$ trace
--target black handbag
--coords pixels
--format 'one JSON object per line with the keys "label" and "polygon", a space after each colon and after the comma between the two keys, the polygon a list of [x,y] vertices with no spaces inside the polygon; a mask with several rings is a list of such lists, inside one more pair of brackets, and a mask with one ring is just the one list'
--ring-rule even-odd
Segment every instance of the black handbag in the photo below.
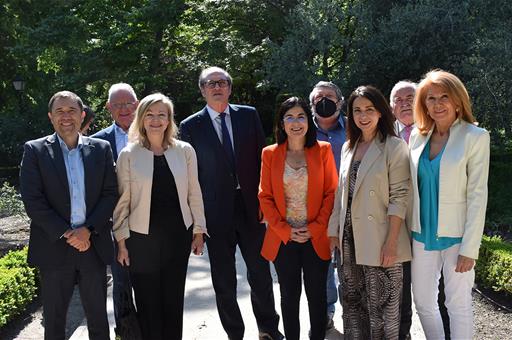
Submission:
{"label": "black handbag", "polygon": [[124,289],[121,295],[121,300],[122,304],[121,309],[119,313],[118,319],[118,323],[116,328],[116,332],[117,336],[119,336],[121,340],[142,340],[142,337],[138,321],[135,307],[133,303],[131,292],[131,284],[126,284]]}

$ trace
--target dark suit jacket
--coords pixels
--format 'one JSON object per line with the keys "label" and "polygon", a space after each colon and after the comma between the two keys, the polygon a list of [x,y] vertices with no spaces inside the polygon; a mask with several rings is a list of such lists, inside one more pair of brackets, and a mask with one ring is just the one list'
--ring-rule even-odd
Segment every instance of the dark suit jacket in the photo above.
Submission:
{"label": "dark suit jacket", "polygon": [[[182,121],[180,125],[180,135],[181,139],[191,144],[197,153],[199,179],[204,203],[207,228],[210,235],[225,230],[226,226],[232,225],[234,214],[234,205],[228,202],[234,202],[236,191],[234,187],[228,160],[210,117],[205,106],[205,108]],[[244,201],[248,220],[255,223],[258,221],[259,203],[257,198],[261,163],[261,151],[265,143],[263,129],[257,111],[253,107],[237,105],[230,105],[230,112],[233,131],[233,136],[236,170]]]}
{"label": "dark suit jacket", "polygon": [[[28,260],[30,264],[42,267],[54,267],[64,264],[68,253],[76,250],[66,243],[66,239],[61,237],[70,226],[71,205],[66,170],[62,152],[57,136],[53,134],[39,139],[27,142],[24,146],[24,153],[20,173],[20,190],[27,214],[31,219],[31,227],[29,245]],[[86,220],[85,225],[94,227],[94,231],[90,237],[91,245],[105,264],[111,263],[113,259],[113,247],[111,235],[111,225],[109,221],[118,198],[116,177],[114,169],[112,154],[109,144],[104,141],[83,137],[83,143],[82,154],[84,166],[86,200]]]}
{"label": "dark suit jacket", "polygon": [[106,128],[99,131],[91,136],[91,138],[96,138],[104,140],[109,142],[112,150],[114,161],[117,161],[118,155],[118,151],[116,146],[115,131],[115,123],[113,123],[113,124]]}

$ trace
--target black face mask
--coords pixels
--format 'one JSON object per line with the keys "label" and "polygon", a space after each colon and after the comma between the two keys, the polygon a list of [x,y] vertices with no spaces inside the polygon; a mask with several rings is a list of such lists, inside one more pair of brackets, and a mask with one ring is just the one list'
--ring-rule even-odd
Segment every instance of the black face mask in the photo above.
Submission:
{"label": "black face mask", "polygon": [[325,97],[322,98],[322,99],[315,104],[315,111],[320,117],[324,117],[325,118],[330,117],[335,114],[337,110],[336,103],[333,101]]}

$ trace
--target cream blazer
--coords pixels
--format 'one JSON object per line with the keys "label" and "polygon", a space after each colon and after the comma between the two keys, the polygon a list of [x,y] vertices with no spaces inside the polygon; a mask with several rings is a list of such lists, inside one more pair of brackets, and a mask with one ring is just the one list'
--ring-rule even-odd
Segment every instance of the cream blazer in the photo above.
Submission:
{"label": "cream blazer", "polygon": [[[487,131],[465,121],[458,119],[450,127],[450,134],[441,159],[439,176],[438,237],[462,237],[462,241],[459,254],[470,258],[477,259],[484,226],[487,201],[487,186],[490,152],[490,137]],[[421,232],[418,181],[418,166],[420,157],[433,131],[433,127],[426,136],[420,135],[417,129],[413,130],[410,139],[410,165],[413,187],[413,207],[412,212],[408,214],[408,224],[414,232]]]}
{"label": "cream blazer", "polygon": [[[356,263],[361,265],[376,266],[381,266],[380,256],[382,247],[386,240],[389,228],[389,216],[394,215],[404,219],[406,214],[410,182],[410,176],[407,144],[401,138],[388,136],[383,143],[379,133],[369,147],[360,164],[353,194],[351,209]],[[349,179],[355,148],[350,150],[347,141],[342,148],[339,184],[335,199],[333,211],[329,221],[328,236],[340,238],[340,247],[342,251],[343,233],[348,203]],[[411,260],[410,236],[404,222],[399,233],[397,251],[397,262],[403,262]]]}
{"label": "cream blazer", "polygon": [[[129,143],[119,154],[116,167],[120,197],[113,214],[114,225],[112,230],[117,241],[130,237],[130,230],[148,235],[149,229],[154,153],[137,143]],[[191,145],[182,141],[174,140],[175,145],[168,148],[164,153],[166,159],[175,180],[183,219],[187,229],[193,225],[195,232],[206,232],[206,224],[201,190],[199,186],[196,154]]]}

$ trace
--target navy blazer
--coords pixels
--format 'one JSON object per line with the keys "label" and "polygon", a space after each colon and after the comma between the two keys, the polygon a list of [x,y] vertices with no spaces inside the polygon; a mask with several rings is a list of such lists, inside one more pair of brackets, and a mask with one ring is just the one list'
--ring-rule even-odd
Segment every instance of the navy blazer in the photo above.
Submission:
{"label": "navy blazer", "polygon": [[[20,190],[27,214],[31,218],[28,260],[30,264],[42,267],[54,267],[64,264],[70,251],[75,251],[62,236],[70,227],[70,220],[71,208],[69,189],[63,154],[57,136],[55,134],[25,143],[20,173]],[[85,180],[86,221],[85,225],[93,227],[94,231],[90,236],[91,245],[105,264],[110,264],[114,258],[110,219],[118,198],[117,183],[111,149],[107,142],[82,136],[83,140],[82,154]]]}
{"label": "navy blazer", "polygon": [[104,140],[109,142],[112,150],[114,161],[117,161],[118,155],[118,151],[116,146],[115,129],[115,123],[114,123],[106,128],[105,128],[90,136],[92,138],[96,138]]}
{"label": "navy blazer", "polygon": [[[209,115],[206,108],[183,120],[180,125],[180,138],[193,146],[197,155],[199,179],[203,197],[207,227],[210,235],[223,230],[226,225],[232,225],[234,217],[234,205],[225,202],[234,202],[236,191],[234,187],[229,162]],[[256,109],[250,106],[234,105],[229,105],[232,125],[235,160],[238,179],[246,208],[247,221],[251,223],[257,223],[259,212],[259,203],[257,198],[261,163],[261,151],[265,144],[264,132]]]}

